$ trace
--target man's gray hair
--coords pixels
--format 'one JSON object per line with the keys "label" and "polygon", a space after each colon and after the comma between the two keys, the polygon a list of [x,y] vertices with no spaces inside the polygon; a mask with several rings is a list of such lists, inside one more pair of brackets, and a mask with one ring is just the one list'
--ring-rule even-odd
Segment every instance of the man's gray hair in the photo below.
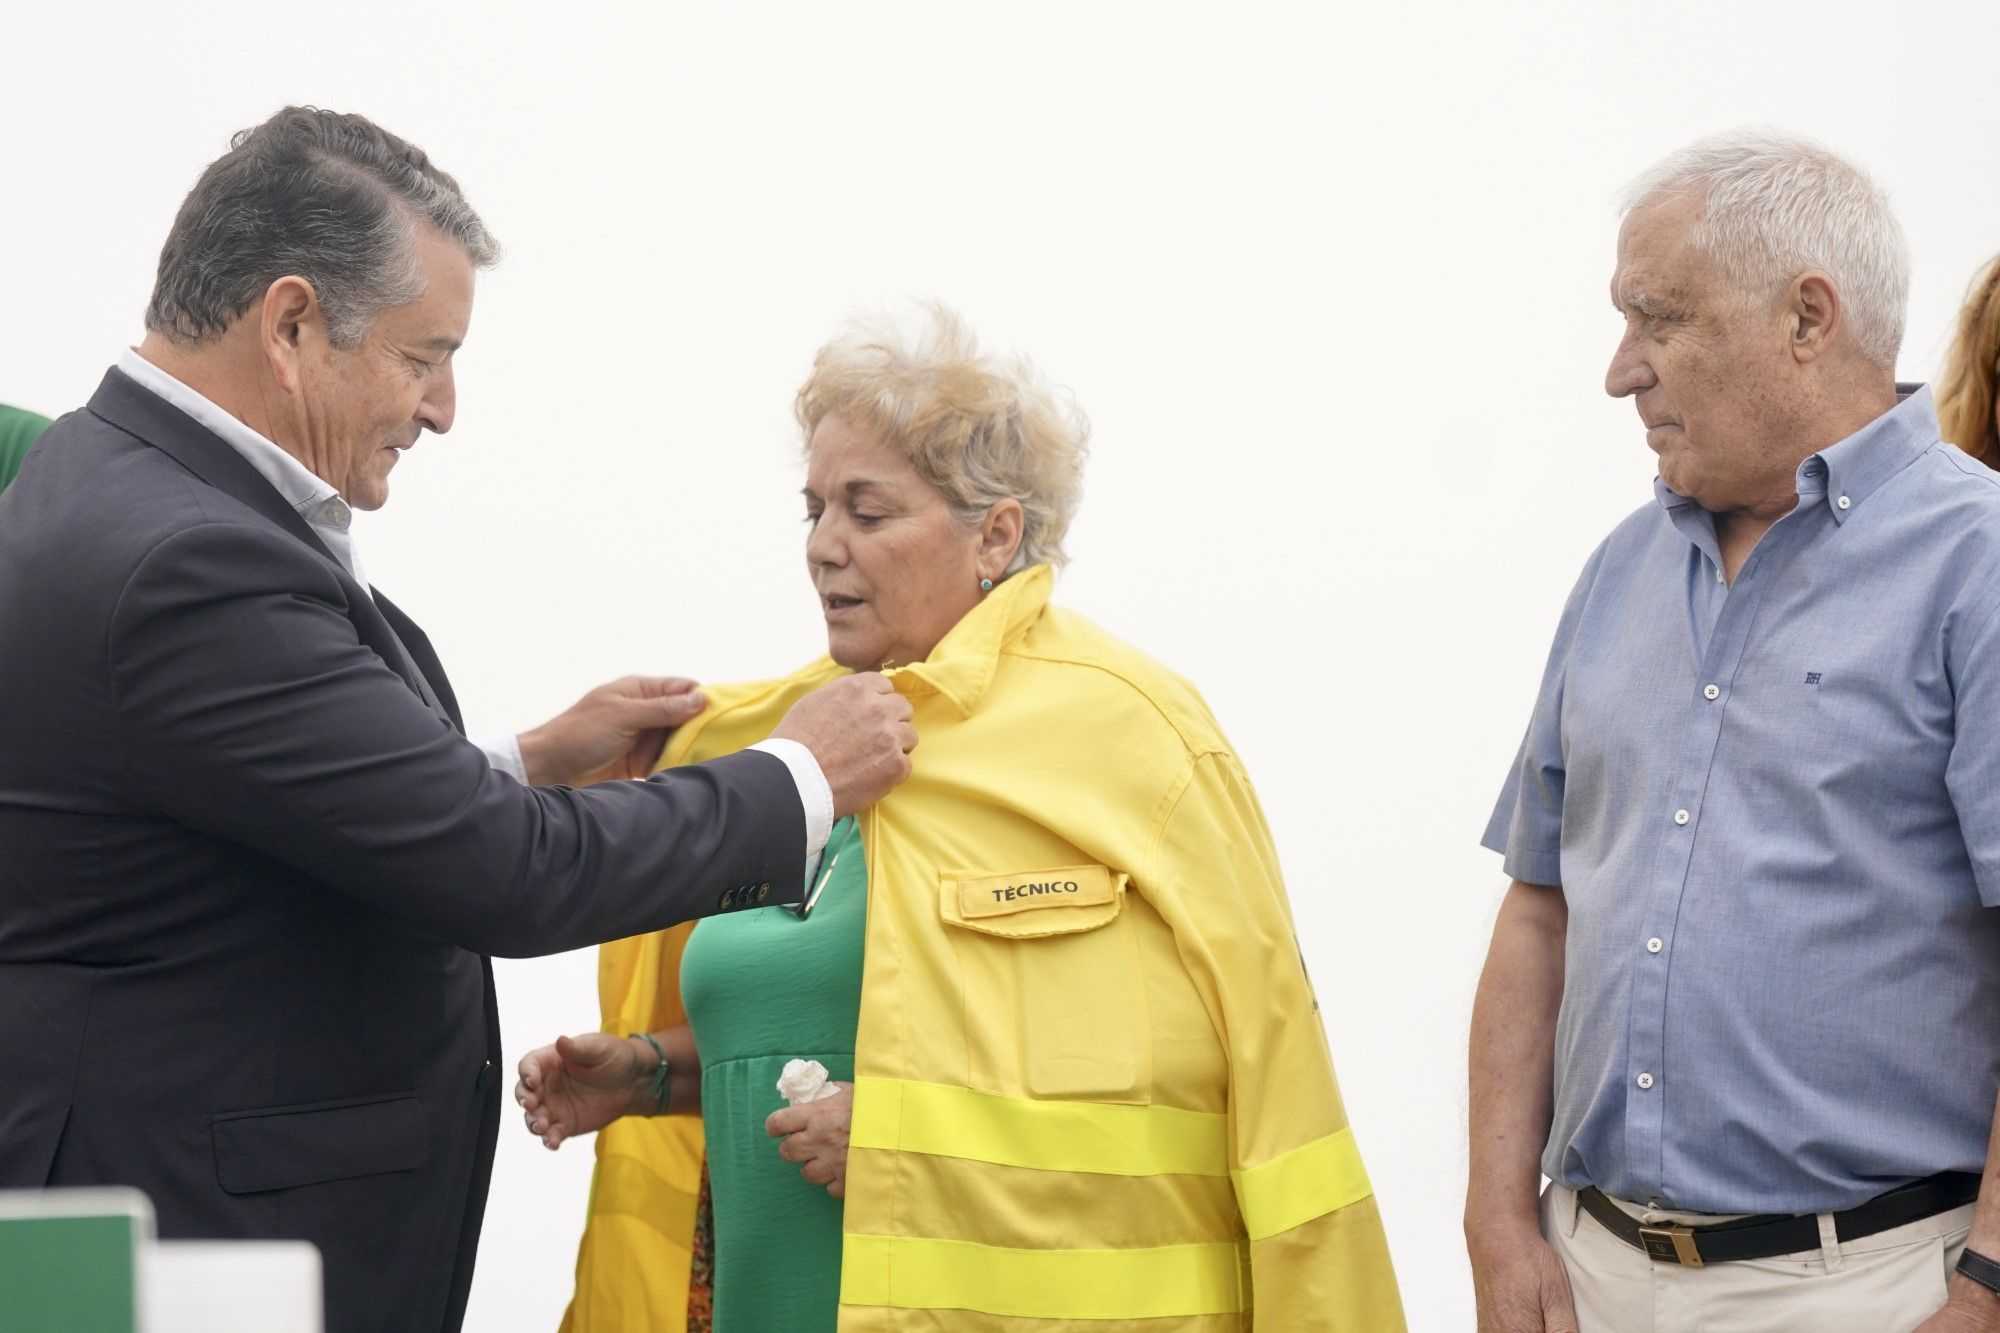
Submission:
{"label": "man's gray hair", "polygon": [[356,344],[383,310],[417,299],[425,288],[416,243],[426,225],[458,242],[478,268],[496,262],[499,248],[450,176],[432,164],[421,150],[359,116],[305,107],[286,107],[264,123],[233,136],[230,150],[207,168],[182,204],[163,248],[145,325],[178,343],[196,344],[221,334],[279,278],[297,275],[313,285],[335,347]]}
{"label": "man's gray hair", "polygon": [[1706,137],[1672,154],[1634,180],[1623,193],[1623,214],[1690,190],[1703,197],[1707,208],[1689,238],[1698,251],[1715,260],[1746,295],[1775,297],[1784,286],[1810,269],[1825,273],[1841,296],[1858,349],[1869,362],[1892,370],[1904,331],[1910,276],[1909,252],[1904,234],[1881,187],[1858,168],[1808,138],[1770,129],[1742,129]]}

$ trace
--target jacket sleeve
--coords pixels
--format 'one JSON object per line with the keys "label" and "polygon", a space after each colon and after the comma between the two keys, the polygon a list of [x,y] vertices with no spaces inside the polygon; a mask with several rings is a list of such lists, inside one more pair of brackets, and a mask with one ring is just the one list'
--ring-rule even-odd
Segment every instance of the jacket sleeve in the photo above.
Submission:
{"label": "jacket sleeve", "polygon": [[439,720],[357,634],[346,613],[346,591],[324,562],[284,535],[234,523],[211,523],[177,532],[141,559],[121,593],[106,636],[107,666],[135,797],[168,820],[263,854],[441,940],[486,953],[515,956],[551,953],[659,928],[750,901],[790,902],[802,897],[804,814],[787,768],[773,756],[749,752],[662,773],[645,782],[609,782],[581,790],[527,787],[495,772],[477,748]]}
{"label": "jacket sleeve", "polygon": [[1342,1105],[1317,1004],[1303,964],[1270,835],[1249,782],[1232,756],[1214,752],[1196,760],[1163,827],[1156,898],[1227,1051],[1230,1073],[1231,1174],[1251,1248],[1255,1329],[1289,1333],[1393,1333],[1405,1324],[1380,1217]]}

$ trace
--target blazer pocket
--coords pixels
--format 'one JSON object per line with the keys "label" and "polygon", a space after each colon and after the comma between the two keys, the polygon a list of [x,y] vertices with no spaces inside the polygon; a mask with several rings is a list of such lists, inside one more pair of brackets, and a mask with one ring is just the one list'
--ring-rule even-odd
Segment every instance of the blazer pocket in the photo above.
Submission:
{"label": "blazer pocket", "polygon": [[241,1195],[411,1169],[421,1166],[429,1157],[426,1119],[420,1099],[414,1093],[218,1113],[210,1119],[218,1180],[225,1192]]}
{"label": "blazer pocket", "polygon": [[1123,911],[1128,875],[1098,864],[1008,873],[950,872],[940,877],[940,915],[953,928],[963,987],[968,1047],[975,1078],[1005,1090],[1019,1086],[1035,1097],[1138,1103],[1150,1101],[1152,1046],[1136,937]]}

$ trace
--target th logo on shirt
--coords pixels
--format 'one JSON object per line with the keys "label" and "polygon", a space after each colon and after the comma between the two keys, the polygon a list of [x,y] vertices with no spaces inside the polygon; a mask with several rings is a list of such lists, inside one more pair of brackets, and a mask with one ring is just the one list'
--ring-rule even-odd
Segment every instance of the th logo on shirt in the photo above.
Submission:
{"label": "th logo on shirt", "polygon": [[1816,686],[1820,684],[1822,679],[1822,672],[1810,671],[1805,674],[1805,684],[1809,686]]}

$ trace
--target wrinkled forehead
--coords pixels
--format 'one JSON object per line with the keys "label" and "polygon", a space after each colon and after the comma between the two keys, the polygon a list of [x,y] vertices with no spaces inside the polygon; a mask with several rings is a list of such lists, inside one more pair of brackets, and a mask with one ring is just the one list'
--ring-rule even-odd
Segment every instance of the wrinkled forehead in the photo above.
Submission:
{"label": "wrinkled forehead", "polygon": [[1611,287],[1612,300],[1621,307],[1640,295],[1685,299],[1713,289],[1719,269],[1712,259],[1693,244],[1693,233],[1703,214],[1701,199],[1684,193],[1645,203],[1626,215],[1619,230]]}
{"label": "wrinkled forehead", "polygon": [[808,441],[805,452],[808,489],[824,496],[865,486],[877,489],[897,489],[922,479],[904,454],[884,443],[874,429],[846,414],[830,413],[820,420]]}

